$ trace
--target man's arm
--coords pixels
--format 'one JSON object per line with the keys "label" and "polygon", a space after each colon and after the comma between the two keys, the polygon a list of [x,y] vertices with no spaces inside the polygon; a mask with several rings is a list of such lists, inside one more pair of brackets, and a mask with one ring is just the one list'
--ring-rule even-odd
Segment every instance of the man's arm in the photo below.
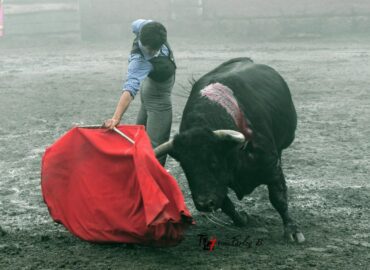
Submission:
{"label": "man's arm", "polygon": [[123,91],[118,103],[116,107],[116,109],[112,118],[105,121],[104,123],[104,127],[111,129],[112,129],[119,124],[123,115],[129,106],[133,98],[130,93],[129,91]]}
{"label": "man's arm", "polygon": [[123,92],[116,107],[116,109],[112,118],[105,121],[103,125],[105,127],[111,129],[119,124],[123,115],[129,106],[134,97],[137,93],[140,87],[141,82],[144,80],[152,69],[153,68],[151,63],[145,60],[139,55],[132,55],[128,67],[127,78],[123,86]]}

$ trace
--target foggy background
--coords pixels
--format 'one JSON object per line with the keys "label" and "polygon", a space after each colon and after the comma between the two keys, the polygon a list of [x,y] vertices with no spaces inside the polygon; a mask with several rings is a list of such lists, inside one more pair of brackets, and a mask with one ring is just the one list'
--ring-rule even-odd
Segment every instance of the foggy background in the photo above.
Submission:
{"label": "foggy background", "polygon": [[170,35],[176,37],[194,37],[203,38],[208,35],[214,38],[250,38],[271,39],[283,37],[316,37],[351,34],[356,33],[366,35],[370,34],[370,4],[368,0],[355,0],[351,1],[339,0],[271,0],[265,1],[251,0],[115,0],[3,0],[5,19],[5,36],[35,36],[55,34],[77,34],[84,40],[114,40],[128,38],[132,39],[130,23],[137,18],[148,18],[160,21],[166,25]]}
{"label": "foggy background", "polygon": [[[256,269],[265,270],[370,269],[370,93],[370,0],[337,1],[333,0],[128,0],[3,0],[4,13],[4,35],[0,39],[0,269],[182,269]],[[268,191],[262,186],[240,201],[230,192],[237,209],[248,212],[257,221],[257,225],[243,229],[240,233],[267,240],[260,248],[219,247],[211,254],[200,248],[198,233],[206,233],[227,241],[235,235],[235,227],[218,227],[203,218],[195,208],[185,176],[177,162],[170,157],[166,166],[178,182],[188,207],[198,224],[187,231],[184,241],[176,247],[168,249],[127,248],[123,245],[96,245],[80,240],[51,219],[40,189],[42,156],[47,148],[76,124],[99,124],[112,116],[121,92],[127,69],[128,58],[134,36],[131,32],[131,22],[138,18],[158,20],[166,26],[177,64],[176,82],[172,93],[173,115],[171,137],[178,132],[191,81],[199,78],[228,59],[244,56],[276,69],[289,85],[298,115],[298,126],[294,142],[283,154],[283,168],[289,189],[289,200],[292,215],[298,221],[307,240],[304,245],[287,245],[283,239],[281,219],[268,201]],[[125,113],[121,124],[134,124],[141,100],[137,96]],[[226,222],[231,221],[218,211],[217,217]]]}

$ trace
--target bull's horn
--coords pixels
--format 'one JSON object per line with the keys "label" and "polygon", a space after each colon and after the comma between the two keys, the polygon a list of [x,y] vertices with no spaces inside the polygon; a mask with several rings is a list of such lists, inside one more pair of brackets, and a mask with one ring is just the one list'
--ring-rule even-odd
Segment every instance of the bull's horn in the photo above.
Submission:
{"label": "bull's horn", "polygon": [[234,130],[217,130],[212,132],[219,138],[222,139],[228,139],[242,144],[245,143],[245,139],[246,140],[243,134]]}
{"label": "bull's horn", "polygon": [[158,146],[154,149],[154,152],[156,157],[160,157],[168,153],[172,150],[173,146],[173,139],[170,140]]}

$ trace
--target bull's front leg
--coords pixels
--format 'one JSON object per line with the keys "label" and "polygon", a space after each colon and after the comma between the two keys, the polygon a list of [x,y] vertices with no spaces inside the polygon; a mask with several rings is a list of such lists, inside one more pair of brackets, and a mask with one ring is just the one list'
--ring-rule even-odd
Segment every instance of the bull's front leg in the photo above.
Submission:
{"label": "bull's front leg", "polygon": [[248,221],[246,218],[244,218],[235,210],[235,206],[234,205],[228,196],[226,194],[226,196],[221,207],[222,211],[231,218],[235,225],[239,227],[242,227],[247,225]]}
{"label": "bull's front leg", "polygon": [[268,183],[269,197],[270,201],[273,206],[278,212],[283,220],[284,228],[284,234],[286,238],[290,241],[295,241],[301,243],[305,241],[304,235],[300,231],[298,227],[294,221],[290,216],[288,210],[287,188],[284,175],[282,169],[279,164],[276,168],[272,178],[272,181]]}

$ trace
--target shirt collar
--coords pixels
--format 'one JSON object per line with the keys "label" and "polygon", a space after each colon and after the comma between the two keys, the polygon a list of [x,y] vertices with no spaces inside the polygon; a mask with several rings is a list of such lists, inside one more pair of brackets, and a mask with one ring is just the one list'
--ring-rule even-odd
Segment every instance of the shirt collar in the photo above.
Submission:
{"label": "shirt collar", "polygon": [[155,57],[159,56],[161,50],[157,50],[159,51],[153,56],[149,55],[145,52],[145,49],[144,49],[142,44],[140,40],[139,39],[138,44],[140,49],[143,55],[145,60],[149,60]]}

